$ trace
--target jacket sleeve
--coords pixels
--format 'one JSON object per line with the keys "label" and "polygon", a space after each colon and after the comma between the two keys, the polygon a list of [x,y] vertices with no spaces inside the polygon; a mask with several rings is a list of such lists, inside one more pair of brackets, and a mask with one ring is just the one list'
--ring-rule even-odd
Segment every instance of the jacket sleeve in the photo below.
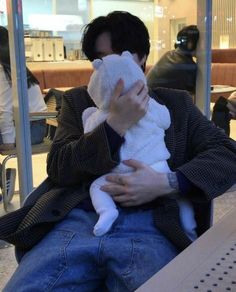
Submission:
{"label": "jacket sleeve", "polygon": [[[236,142],[228,137],[227,136],[222,129],[218,128],[203,115],[198,108],[193,105],[189,98],[186,103],[186,110],[188,111],[187,126],[187,148],[186,152],[188,153],[187,162],[177,169],[194,185],[198,188],[203,191],[206,200],[210,200],[223,193],[233,185],[236,183]],[[194,197],[194,193],[191,195]]]}
{"label": "jacket sleeve", "polygon": [[90,133],[84,134],[82,123],[82,113],[85,109],[94,105],[87,92],[84,88],[76,88],[64,94],[61,111],[58,121],[58,126],[52,146],[51,150],[48,156],[47,165],[48,176],[56,183],[60,185],[73,185],[92,180],[97,176],[107,173],[119,163],[119,149],[117,149],[116,153],[112,153],[109,144],[104,123],[101,124],[92,131]]}

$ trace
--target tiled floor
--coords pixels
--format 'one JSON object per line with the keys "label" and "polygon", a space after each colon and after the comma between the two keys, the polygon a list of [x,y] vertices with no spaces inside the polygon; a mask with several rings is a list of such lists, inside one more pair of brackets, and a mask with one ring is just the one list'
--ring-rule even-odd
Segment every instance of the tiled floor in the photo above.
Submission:
{"label": "tiled floor", "polygon": [[[12,246],[5,248],[1,248],[1,241],[0,244],[0,292],[14,271],[17,265],[14,256],[14,250]],[[232,209],[236,207],[236,191],[230,192],[216,199],[214,203],[214,223],[216,222],[223,216]],[[46,154],[42,155],[33,155],[33,165],[34,185],[35,187],[41,183],[46,177]],[[236,121],[231,122],[231,137],[236,140]],[[17,195],[14,198],[14,206],[19,206],[19,199]],[[16,163],[16,160],[9,162],[8,167],[15,167]],[[0,204],[0,216],[3,215],[2,207]],[[16,185],[16,189],[18,189],[18,185]]]}

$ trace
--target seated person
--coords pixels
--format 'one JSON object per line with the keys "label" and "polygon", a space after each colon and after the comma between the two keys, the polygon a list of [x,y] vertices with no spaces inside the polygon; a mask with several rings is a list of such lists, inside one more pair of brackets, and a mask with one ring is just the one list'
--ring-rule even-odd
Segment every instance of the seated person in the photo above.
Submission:
{"label": "seated person", "polygon": [[196,25],[190,25],[183,28],[178,32],[177,36],[177,40],[175,44],[175,50],[169,51],[162,56],[159,60],[150,70],[147,75],[147,83],[150,88],[154,90],[158,87],[172,88],[186,90],[193,94],[195,93],[196,82],[197,66],[193,58],[196,56],[196,50],[199,37],[199,31]]}
{"label": "seated person", "polygon": [[[4,27],[0,26],[0,150],[6,150],[11,149],[15,147],[15,128],[13,118],[13,100],[11,78],[10,56],[8,30]],[[26,68],[27,74],[28,95],[29,107],[29,112],[42,112],[47,111],[47,107],[45,103],[40,89],[38,80],[34,76],[29,70],[30,69]],[[36,144],[41,143],[46,133],[46,123],[45,119],[41,120],[32,121],[30,122],[31,138],[31,143]],[[14,192],[15,179],[16,173],[15,169],[10,168],[6,170],[7,180],[7,194],[10,199]],[[0,166],[0,187],[2,187],[1,176],[1,163]]]}
{"label": "seated person", "polygon": [[[144,116],[148,107],[148,91],[143,82],[139,81],[123,95],[123,83],[119,81],[113,91],[107,119],[90,132],[85,134],[82,121],[82,113],[89,107],[95,106],[85,87],[75,88],[64,93],[58,126],[48,158],[47,169],[52,187],[36,200],[31,200],[30,204],[0,218],[0,238],[16,246],[20,261],[18,267],[3,291],[36,291],[40,289],[46,291],[101,291],[105,288],[109,291],[134,291],[175,257],[192,242],[181,225],[178,198],[187,198],[193,205],[197,226],[196,230],[198,237],[209,228],[211,200],[221,195],[236,182],[236,143],[204,116],[194,104],[190,95],[185,91],[163,88],[157,88],[149,93],[153,99],[167,107],[170,114],[171,125],[165,132],[165,144],[170,154],[168,162],[171,174],[157,172],[145,163],[133,159],[122,162],[134,170],[127,175],[115,173],[107,176],[102,190],[110,194],[119,207],[119,216],[109,231],[101,237],[94,236],[93,228],[99,218],[92,205],[89,193],[90,184],[97,178],[109,172],[121,162],[120,150],[125,141],[125,133]],[[117,11],[95,19],[85,27],[82,43],[83,51],[90,61],[115,53],[120,55],[125,49],[135,55],[137,63],[144,69],[150,46],[148,31],[143,22],[137,17],[127,12]]]}
{"label": "seated person", "polygon": [[[114,54],[93,61],[94,71],[88,85],[88,92],[97,107],[90,107],[85,110],[82,115],[84,132],[89,133],[106,120],[109,114],[110,99],[117,83],[122,79],[124,83],[122,94],[125,94],[138,80],[142,80],[146,86],[146,78],[144,73],[135,61],[130,52],[126,51],[120,55]],[[146,96],[149,100],[146,114],[134,125],[128,129],[124,137],[125,141],[120,150],[120,159],[123,161],[134,158],[143,162],[151,166],[155,171],[171,175],[171,171],[166,160],[170,158],[170,154],[165,145],[164,139],[165,131],[170,127],[170,115],[166,106],[160,104],[149,96]],[[109,194],[100,189],[106,182],[106,174],[97,179],[91,184],[90,191],[91,200],[95,209],[99,216],[99,219],[94,228],[94,235],[101,236],[108,232],[118,215],[117,208]],[[196,239],[196,224],[191,203],[185,199],[178,198],[178,203],[180,210],[180,216],[181,224],[186,233],[192,240]],[[125,173],[128,175],[133,169],[121,163],[112,170],[112,173]]]}
{"label": "seated person", "polygon": [[221,128],[225,131],[228,136],[230,135],[230,120],[232,119],[236,119],[236,92],[235,90],[228,98],[228,99],[221,96],[216,102],[213,108],[212,116],[212,120],[215,124],[217,126]]}

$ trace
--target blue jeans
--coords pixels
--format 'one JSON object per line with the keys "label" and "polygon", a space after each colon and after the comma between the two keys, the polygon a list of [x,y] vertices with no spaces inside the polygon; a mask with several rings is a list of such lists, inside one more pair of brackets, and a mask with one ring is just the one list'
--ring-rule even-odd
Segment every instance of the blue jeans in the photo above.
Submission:
{"label": "blue jeans", "polygon": [[30,124],[31,139],[31,143],[32,145],[41,143],[43,140],[46,134],[47,129],[46,122],[45,120],[38,120],[34,121],[31,121]]}
{"label": "blue jeans", "polygon": [[3,291],[8,292],[54,291],[59,292],[74,291],[78,292],[101,291],[105,288],[113,292],[118,291],[122,292],[135,290],[176,256],[178,252],[174,246],[157,230],[153,223],[152,210],[121,210],[118,218],[109,232],[100,238],[93,235],[93,228],[99,217],[93,212],[87,212],[75,207],[62,222],[56,225],[54,229],[29,252],[23,257],[16,271]]}
{"label": "blue jeans", "polygon": [[[32,145],[41,143],[43,140],[46,134],[47,129],[46,120],[42,119],[44,120],[40,120],[32,121],[30,123],[31,143]],[[0,132],[0,144],[3,144],[2,136]]]}

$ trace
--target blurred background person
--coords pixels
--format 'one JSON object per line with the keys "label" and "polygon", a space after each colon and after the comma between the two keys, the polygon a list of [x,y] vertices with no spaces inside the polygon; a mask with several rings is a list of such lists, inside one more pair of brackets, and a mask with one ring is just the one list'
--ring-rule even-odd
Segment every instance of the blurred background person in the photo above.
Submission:
{"label": "blurred background person", "polygon": [[[7,150],[15,147],[15,127],[13,117],[13,97],[12,88],[11,71],[10,62],[9,41],[8,30],[4,27],[0,25],[0,150]],[[42,112],[47,111],[47,107],[44,101],[38,81],[28,68],[26,68],[27,74],[28,98],[29,108],[29,112]],[[38,144],[42,142],[46,132],[46,123],[45,119],[30,121],[31,140],[31,144]],[[16,174],[16,170],[12,168],[8,168],[6,171],[7,179],[7,195],[9,200],[13,197],[15,181]],[[0,165],[0,187],[2,187],[1,164]]]}
{"label": "blurred background person", "polygon": [[178,32],[174,50],[169,51],[164,54],[154,66],[150,70],[147,75],[147,81],[148,87],[154,90],[158,87],[161,87],[177,89],[186,90],[193,94],[195,93],[197,66],[196,62],[194,60],[196,53],[197,44],[199,39],[199,31],[196,25],[190,25],[184,27]]}
{"label": "blurred background person", "polygon": [[211,119],[215,124],[216,126],[222,128],[229,137],[230,133],[230,123],[231,119],[236,119],[236,91],[234,91],[228,98],[228,99],[222,96],[216,101],[214,107],[213,106],[212,119]]}

